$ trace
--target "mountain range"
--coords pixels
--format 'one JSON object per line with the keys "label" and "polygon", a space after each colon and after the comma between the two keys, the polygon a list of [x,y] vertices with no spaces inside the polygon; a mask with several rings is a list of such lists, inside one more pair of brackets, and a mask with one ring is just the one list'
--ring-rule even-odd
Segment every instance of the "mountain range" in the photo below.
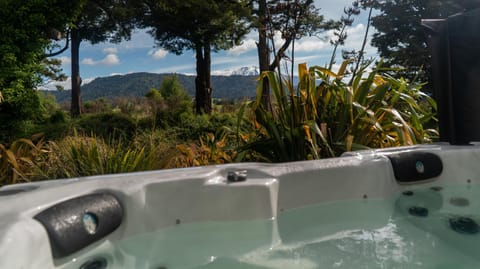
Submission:
{"label": "mountain range", "polygon": [[[117,75],[97,78],[87,84],[82,85],[81,92],[82,100],[87,101],[102,98],[111,99],[117,97],[143,97],[151,88],[159,88],[164,78],[173,74],[164,74],[146,73],[143,72],[139,73],[134,73],[123,75]],[[254,69],[246,68],[242,72],[232,73],[228,75],[212,75],[213,98],[233,100],[253,97],[255,96],[258,72],[256,74]],[[179,81],[191,96],[195,96],[195,76],[179,74],[175,74]],[[69,102],[71,98],[71,90],[64,90],[60,91],[48,91],[48,93],[53,94],[59,103]]]}

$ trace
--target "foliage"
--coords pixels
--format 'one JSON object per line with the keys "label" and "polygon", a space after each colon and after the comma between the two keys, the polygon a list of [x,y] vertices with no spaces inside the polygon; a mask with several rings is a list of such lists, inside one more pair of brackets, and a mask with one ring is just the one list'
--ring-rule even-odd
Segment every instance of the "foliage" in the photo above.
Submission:
{"label": "foliage", "polygon": [[211,113],[211,99],[212,89],[210,76],[211,62],[211,50],[215,51],[230,48],[239,44],[242,38],[248,32],[243,18],[249,14],[246,5],[246,1],[235,1],[223,0],[219,1],[203,0],[168,1],[164,0],[144,0],[146,10],[142,19],[142,26],[152,28],[150,32],[155,39],[158,45],[176,54],[181,54],[185,49],[194,50],[196,54],[197,75],[195,86],[196,113]]}
{"label": "foliage", "polygon": [[121,140],[113,140],[108,142],[100,138],[74,135],[67,137],[58,143],[53,144],[53,148],[58,161],[61,161],[56,166],[58,170],[55,174],[55,177],[74,177],[127,172],[142,171],[161,168],[159,158],[162,154],[161,147],[153,145],[143,146],[139,146],[133,143],[125,143]]}
{"label": "foliage", "polygon": [[[242,150],[252,150],[260,154],[265,160],[278,162],[337,156],[345,151],[371,147],[379,148],[429,142],[436,131],[423,128],[434,116],[435,101],[419,90],[421,85],[408,83],[404,80],[381,75],[381,64],[368,74],[363,67],[354,79],[351,87],[344,82],[344,72],[349,62],[344,62],[337,74],[328,69],[316,66],[308,69],[305,63],[299,65],[299,83],[297,89],[289,79],[283,80],[272,72],[264,72],[260,78],[267,77],[272,87],[275,102],[273,111],[268,111],[261,105],[259,96],[253,106],[253,119],[256,129],[256,137],[252,138]],[[261,82],[257,90],[260,97]]]}
{"label": "foliage", "polygon": [[[249,16],[245,1],[192,1],[143,0],[140,4],[131,1],[85,1],[72,5],[71,18],[59,14],[59,21],[49,22],[48,12],[36,12],[24,22],[14,21],[19,25],[23,24],[29,29],[16,32],[9,28],[1,29],[14,38],[0,37],[0,97],[0,118],[3,128],[0,139],[9,143],[0,144],[0,184],[46,179],[226,163],[239,160],[279,162],[337,156],[346,151],[367,148],[379,148],[429,142],[437,134],[426,127],[434,121],[435,102],[420,90],[423,85],[390,76],[396,70],[383,68],[382,62],[371,71],[362,65],[351,79],[346,76],[346,68],[352,61],[345,61],[338,72],[318,66],[307,68],[306,64],[299,64],[299,84],[294,86],[292,77],[286,78],[272,71],[262,73],[259,79],[256,101],[242,106],[237,114],[238,106],[222,103],[215,107],[211,105],[212,89],[210,80],[229,86],[225,92],[236,87],[229,79],[252,79],[241,77],[210,77],[210,52],[236,46],[248,29],[245,19]],[[85,39],[93,43],[128,38],[133,24],[129,4],[139,4],[149,11],[141,20],[142,26],[149,27],[158,44],[176,54],[188,49],[196,51],[198,75],[195,80],[179,75],[161,76],[162,84],[156,78],[146,73],[97,79],[102,86],[102,95],[96,94],[93,101],[85,103],[85,110],[94,113],[72,120],[55,104],[55,100],[48,96],[38,96],[34,89],[42,75],[51,75],[58,73],[50,61],[45,61],[44,49],[50,49],[44,30],[34,30],[33,24],[37,23],[43,27],[69,27],[76,47]],[[327,28],[338,26],[334,21],[325,22],[311,0],[279,1],[248,1],[254,5],[266,4],[268,9],[262,14],[270,20],[262,38],[273,38],[275,31],[280,31],[285,44],[273,49],[275,58],[270,65],[277,66],[289,46],[294,50],[295,40],[304,35],[316,34]],[[369,5],[386,12],[386,7],[402,6],[399,1],[368,1]],[[17,3],[20,15],[35,7],[45,5],[44,1],[26,1],[24,5]],[[274,102],[272,106],[261,101],[265,82],[271,86]],[[192,97],[196,87],[197,112],[207,112],[216,109],[230,112],[198,115],[192,114]],[[343,19],[343,31],[359,8],[354,4],[351,9],[346,9]],[[340,27],[337,32],[337,45],[341,45],[346,36]],[[108,94],[113,92],[129,97],[112,101]],[[376,20],[397,28],[381,13]],[[387,58],[387,66],[412,66],[391,61],[392,57]],[[256,25],[267,26],[258,10]],[[398,47],[386,46],[400,50],[408,42],[398,38]],[[30,29],[38,42],[24,36]],[[139,98],[131,98],[133,90],[142,91]],[[10,6],[1,6],[11,10],[15,2],[6,0]],[[43,139],[33,133],[44,132]],[[440,1],[428,1],[427,7]],[[0,26],[6,23],[0,16]],[[20,135],[31,139],[17,139]],[[251,86],[244,86],[243,93]],[[137,81],[129,80],[134,75]],[[110,84],[115,79],[117,86]],[[379,31],[378,38],[385,32]],[[32,46],[23,48],[24,43]],[[361,3],[368,6],[366,0]]]}
{"label": "foliage", "polygon": [[[331,20],[325,21],[323,16],[319,14],[319,9],[316,8],[313,0],[296,0],[292,1],[274,0],[256,0],[251,2],[252,12],[251,20],[259,35],[257,46],[259,61],[260,72],[269,71],[273,71],[277,68],[280,68],[280,63],[282,59],[288,58],[286,54],[287,50],[291,47],[291,54],[290,59],[292,63],[292,76],[293,74],[293,67],[295,47],[295,41],[305,36],[309,36],[316,35],[324,31],[338,27],[338,23]],[[267,79],[263,83],[263,89],[262,102],[264,106],[269,107],[270,99],[270,91]],[[277,33],[281,35],[282,41],[279,45],[275,43],[274,38]]]}
{"label": "foliage", "polygon": [[35,142],[27,139],[18,139],[9,146],[8,147],[0,143],[0,186],[3,185],[31,181],[29,180],[45,179],[43,172],[42,172],[46,165],[45,159],[49,152],[48,145],[41,139]]}
{"label": "foliage", "polygon": [[123,0],[119,1],[115,0],[86,0],[80,14],[69,29],[70,39],[67,35],[67,44],[71,42],[71,66],[72,88],[71,111],[72,117],[76,117],[81,114],[80,89],[81,81],[79,63],[79,49],[82,41],[88,41],[92,44],[96,44],[107,41],[114,42],[119,42],[123,39],[129,39],[132,31],[135,25],[134,20],[136,9],[131,1]]}
{"label": "foliage", "polygon": [[175,99],[173,98],[184,99],[191,99],[183,86],[180,82],[177,75],[172,75],[164,78],[161,85],[159,89],[159,91],[162,97],[168,100]]}
{"label": "foliage", "polygon": [[0,2],[0,95],[4,99],[0,104],[0,120],[2,127],[0,134],[0,142],[9,142],[16,137],[26,134],[32,120],[39,120],[41,113],[40,102],[35,90],[41,83],[43,76],[54,76],[58,72],[50,65],[55,62],[45,60],[45,51],[49,45],[52,32],[62,31],[67,24],[76,16],[83,1],[74,1],[54,0],[50,1],[40,0],[29,0],[23,1],[5,0]]}
{"label": "foliage", "polygon": [[41,76],[50,73],[48,70],[52,71],[44,61],[45,55],[44,51],[49,45],[52,32],[64,30],[64,27],[76,17],[78,10],[82,4],[82,1],[77,1],[55,0],[50,1],[42,0],[27,0],[23,1],[9,0],[2,0],[0,4],[0,91],[8,89],[12,90],[21,89],[34,89],[41,81]]}
{"label": "foliage", "polygon": [[165,77],[158,91],[153,89],[147,93],[146,97],[150,99],[151,105],[155,115],[156,121],[160,126],[165,126],[176,125],[180,120],[180,116],[183,114],[192,114],[192,99],[188,94],[185,89],[180,83],[176,75]]}
{"label": "foliage", "polygon": [[98,99],[86,101],[83,105],[83,112],[86,113],[102,113],[111,112],[112,110],[111,104],[108,102],[106,98],[98,98]]}
{"label": "foliage", "polygon": [[13,89],[14,88],[5,89],[2,94],[3,94],[4,100],[0,105],[0,117],[3,122],[17,121],[33,119],[38,116],[40,103],[40,100],[38,96],[36,91],[30,88],[17,87],[19,88]]}
{"label": "foliage", "polygon": [[371,44],[377,48],[380,56],[384,58],[384,66],[389,67],[403,68],[388,73],[397,78],[403,77],[412,81],[418,78],[422,82],[430,81],[430,60],[431,54],[427,48],[425,33],[421,25],[421,19],[430,19],[443,18],[456,13],[462,10],[453,0],[411,0],[393,1],[363,0],[363,7],[374,7],[377,11],[377,15],[373,16],[372,23],[376,30],[373,36]]}
{"label": "foliage", "polygon": [[[171,76],[171,74],[137,73],[126,74],[126,75],[97,78],[93,81],[87,84],[82,86],[82,99],[85,103],[89,101],[93,101],[100,98],[104,98],[109,101],[115,101],[116,98],[121,98],[144,97],[150,89],[157,88],[161,85],[165,78]],[[212,94],[212,98],[220,98],[230,100],[234,100],[255,97],[256,77],[252,76],[212,76],[212,86],[215,90]],[[195,96],[195,77],[181,74],[175,74],[181,84],[191,97]],[[71,90],[48,92],[54,95],[59,103],[69,102],[71,98]]]}
{"label": "foliage", "polygon": [[133,119],[127,115],[119,113],[113,112],[106,112],[108,113],[89,114],[82,117],[77,121],[76,125],[79,129],[81,131],[88,134],[93,134],[97,136],[101,137],[105,139],[112,138],[122,138],[120,137],[131,139],[135,135],[136,129],[136,125]]}
{"label": "foliage", "polygon": [[198,143],[182,144],[175,146],[180,153],[173,160],[175,167],[186,167],[219,164],[230,163],[234,161],[237,153],[232,143],[234,137],[231,130],[227,128],[223,128],[214,133],[207,132],[200,136]]}
{"label": "foliage", "polygon": [[237,122],[237,116],[233,113],[215,113],[211,115],[203,115],[181,114],[179,122],[172,128],[176,131],[176,135],[180,140],[187,141],[196,140],[200,137],[206,133],[217,133],[221,129],[225,128],[232,129],[236,126]]}
{"label": "foliage", "polygon": [[76,133],[56,142],[50,141],[48,143],[36,136],[31,140],[22,138],[15,141],[8,147],[0,144],[0,185],[39,180],[97,175],[103,174],[141,171],[165,168],[170,164],[170,157],[174,151],[169,144],[164,141],[152,140],[152,138],[145,140],[134,140],[132,144],[123,140],[106,140],[95,137],[81,136]]}
{"label": "foliage", "polygon": [[358,1],[354,1],[351,7],[344,8],[344,13],[340,20],[339,28],[333,32],[335,39],[330,39],[330,44],[333,45],[334,49],[332,53],[328,68],[331,69],[334,63],[335,63],[336,53],[339,46],[344,45],[347,38],[348,37],[347,28],[353,25],[354,19],[353,17],[360,14],[359,3]]}
{"label": "foliage", "polygon": [[16,136],[21,135],[24,131],[26,121],[33,120],[37,118],[40,112],[39,105],[40,107],[40,100],[35,90],[18,85],[16,88],[12,88],[4,89],[2,94],[4,99],[2,103],[0,103],[0,121],[2,124],[2,128],[0,131],[0,143],[9,141]]}
{"label": "foliage", "polygon": [[[297,40],[303,37],[308,36],[318,35],[326,30],[334,29],[338,27],[338,22],[331,20],[326,21],[323,16],[319,14],[319,9],[315,7],[315,4],[313,0],[300,0],[288,1],[278,0],[276,1],[267,1],[268,19],[267,28],[269,32],[268,36],[272,41],[272,50],[275,54],[269,69],[271,71],[280,67],[280,60],[285,57],[287,49]],[[274,34],[278,31],[281,35],[283,41],[279,47],[275,50],[275,45],[273,45]],[[292,53],[293,55],[294,49],[293,48]]]}

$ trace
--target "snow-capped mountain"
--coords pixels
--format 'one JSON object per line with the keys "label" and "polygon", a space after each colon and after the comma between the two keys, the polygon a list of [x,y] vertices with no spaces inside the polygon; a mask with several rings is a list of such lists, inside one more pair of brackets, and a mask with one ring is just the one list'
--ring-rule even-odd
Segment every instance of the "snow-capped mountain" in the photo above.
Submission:
{"label": "snow-capped mountain", "polygon": [[251,76],[257,76],[260,74],[259,69],[259,68],[255,66],[252,66],[248,67],[242,67],[238,69],[234,70],[233,71],[231,75]]}
{"label": "snow-capped mountain", "polygon": [[250,66],[248,67],[242,67],[237,69],[233,69],[221,70],[212,71],[212,75],[223,76],[256,76],[260,75],[259,68],[255,66]]}

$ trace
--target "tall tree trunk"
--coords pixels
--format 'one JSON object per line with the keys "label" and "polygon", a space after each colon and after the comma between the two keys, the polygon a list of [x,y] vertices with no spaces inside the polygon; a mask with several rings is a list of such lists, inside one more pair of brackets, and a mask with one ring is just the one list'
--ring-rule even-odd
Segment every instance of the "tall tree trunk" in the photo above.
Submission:
{"label": "tall tree trunk", "polygon": [[77,117],[82,113],[81,104],[81,91],[80,93],[81,85],[81,79],[79,69],[79,48],[81,41],[78,30],[73,28],[71,31],[71,99],[71,117]]}
{"label": "tall tree trunk", "polygon": [[[270,54],[268,46],[267,37],[267,5],[266,0],[259,0],[259,27],[258,25],[259,40],[257,44],[257,47],[259,62],[260,73],[271,70],[269,67],[270,63]],[[263,86],[262,91],[261,102],[266,109],[270,109],[270,96],[269,83],[266,77],[263,81]]]}
{"label": "tall tree trunk", "polygon": [[196,69],[197,75],[195,80],[196,92],[196,113],[199,114],[207,113],[207,114],[211,113],[212,109],[212,93],[210,73],[211,59],[211,51],[209,42],[204,42],[207,43],[203,46],[197,45],[196,50]]}

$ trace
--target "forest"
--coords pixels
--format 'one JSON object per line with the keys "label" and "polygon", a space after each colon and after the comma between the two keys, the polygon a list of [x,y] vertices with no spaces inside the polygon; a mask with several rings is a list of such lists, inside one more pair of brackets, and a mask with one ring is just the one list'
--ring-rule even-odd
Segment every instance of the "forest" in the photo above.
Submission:
{"label": "forest", "polygon": [[[86,102],[101,98],[109,100],[119,97],[144,97],[150,89],[158,87],[164,79],[172,75],[176,76],[180,83],[192,98],[195,94],[195,76],[179,74],[162,74],[138,72],[136,73],[97,78],[91,82],[82,86],[82,102]],[[256,76],[245,76],[235,75],[233,76],[211,76],[212,86],[215,90],[212,93],[212,101],[220,99],[227,101],[235,101],[255,97],[256,80]],[[53,94],[56,100],[59,104],[65,103],[68,107],[71,99],[71,90],[62,90],[60,91],[45,91],[44,94]]]}
{"label": "forest", "polygon": [[[435,102],[431,95],[430,60],[419,18],[442,18],[464,10],[466,1],[405,0],[401,1],[358,0],[347,6],[337,20],[326,20],[312,0],[191,0],[179,1],[157,0],[82,0],[78,1],[56,0],[0,1],[0,185],[41,180],[239,162],[284,162],[336,157],[347,151],[428,143],[438,138]],[[177,55],[192,50],[195,54],[196,76],[188,86],[179,74],[166,76],[143,95],[83,100],[78,56],[81,42],[96,44],[130,39],[133,29],[148,29],[157,46]],[[255,98],[216,99],[212,97],[211,54],[240,44],[245,35],[252,32],[258,34],[257,45],[260,74],[251,85]],[[295,42],[306,36],[321,35],[327,31],[334,31],[334,37],[330,41],[333,51],[331,61],[324,66],[313,66],[295,61]],[[59,60],[54,57],[67,50],[71,51],[71,95],[68,102],[61,105],[52,95],[38,90],[46,79],[62,80],[68,76],[61,71]],[[348,36],[347,31],[359,14],[367,14],[368,20],[362,46],[352,52],[341,49]],[[378,49],[378,58],[365,58],[364,52],[367,41]],[[278,33],[282,38],[280,45],[273,39]],[[343,60],[336,63],[337,55],[341,55]],[[58,46],[60,40],[66,46]],[[185,88],[195,89],[189,93]]]}

